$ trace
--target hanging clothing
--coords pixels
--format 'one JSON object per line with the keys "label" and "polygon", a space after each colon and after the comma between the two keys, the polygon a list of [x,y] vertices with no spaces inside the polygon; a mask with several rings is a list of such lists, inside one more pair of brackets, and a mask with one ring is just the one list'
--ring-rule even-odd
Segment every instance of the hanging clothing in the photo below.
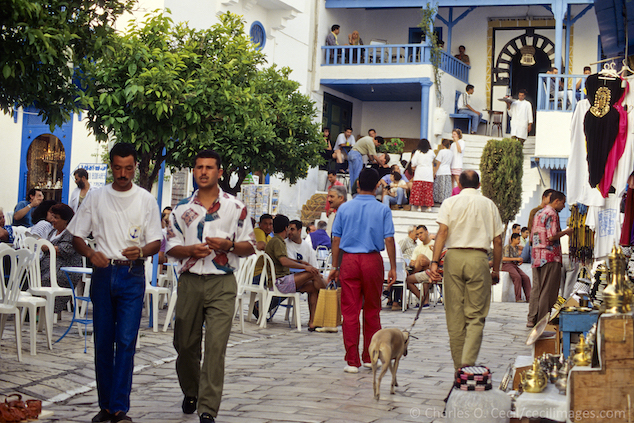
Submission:
{"label": "hanging clothing", "polygon": [[599,188],[604,198],[607,197],[614,176],[614,172],[617,166],[619,160],[623,154],[625,149],[627,138],[627,132],[628,124],[627,113],[622,104],[628,92],[629,85],[627,81],[623,81],[625,85],[621,99],[616,103],[614,107],[619,114],[619,128],[615,142],[609,153],[603,178],[599,184]]}
{"label": "hanging clothing", "polygon": [[586,81],[586,88],[591,106],[584,119],[584,132],[586,136],[588,168],[589,172],[589,182],[591,187],[596,187],[604,176],[608,156],[615,142],[619,129],[620,114],[614,106],[621,98],[623,94],[622,82],[621,78],[609,79],[599,74],[589,75]]}

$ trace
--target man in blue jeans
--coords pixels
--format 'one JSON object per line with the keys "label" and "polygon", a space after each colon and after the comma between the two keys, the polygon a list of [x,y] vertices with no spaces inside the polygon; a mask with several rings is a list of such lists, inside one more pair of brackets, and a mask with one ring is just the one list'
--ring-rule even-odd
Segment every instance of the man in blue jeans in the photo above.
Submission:
{"label": "man in blue jeans", "polygon": [[[144,258],[156,254],[159,250],[162,236],[159,210],[155,197],[132,182],[137,164],[137,154],[132,144],[117,143],[110,152],[110,157],[113,183],[97,190],[91,191],[86,197],[79,212],[70,223],[67,229],[73,236],[73,247],[92,262],[93,268],[90,296],[93,304],[96,379],[100,410],[91,422],[133,422],[128,416],[136,342],[140,325],[145,287]],[[96,245],[93,250],[83,241],[92,233]]]}
{"label": "man in blue jeans", "polygon": [[384,144],[384,139],[380,136],[370,137],[372,136],[366,136],[359,139],[348,154],[350,177],[350,186],[355,188],[350,188],[356,193],[356,181],[364,165],[362,156],[367,155],[369,161],[379,163],[377,156],[376,149],[377,146]]}
{"label": "man in blue jeans", "polygon": [[464,92],[459,96],[457,105],[458,109],[458,113],[463,114],[468,114],[471,118],[471,134],[475,134],[477,132],[478,128],[482,115],[482,113],[474,109],[471,105],[471,97],[474,92],[474,85],[468,84]]}

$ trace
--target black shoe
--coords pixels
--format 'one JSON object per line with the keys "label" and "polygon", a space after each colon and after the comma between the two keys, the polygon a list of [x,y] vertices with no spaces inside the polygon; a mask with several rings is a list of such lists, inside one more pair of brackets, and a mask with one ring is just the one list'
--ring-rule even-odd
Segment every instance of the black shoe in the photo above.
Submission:
{"label": "black shoe", "polygon": [[185,396],[182,405],[182,409],[183,413],[188,414],[192,414],[196,411],[197,405],[197,399],[198,398],[194,397]]}
{"label": "black shoe", "polygon": [[200,415],[200,423],[215,423],[215,420],[213,416],[212,416],[208,413],[204,413]]}
{"label": "black shoe", "polygon": [[113,416],[111,413],[104,409],[103,409],[99,411],[99,413],[92,418],[92,422],[95,423],[107,422],[111,420]]}
{"label": "black shoe", "polygon": [[111,422],[114,423],[133,423],[132,419],[131,418],[127,416],[125,412],[119,412],[119,413],[111,415]]}

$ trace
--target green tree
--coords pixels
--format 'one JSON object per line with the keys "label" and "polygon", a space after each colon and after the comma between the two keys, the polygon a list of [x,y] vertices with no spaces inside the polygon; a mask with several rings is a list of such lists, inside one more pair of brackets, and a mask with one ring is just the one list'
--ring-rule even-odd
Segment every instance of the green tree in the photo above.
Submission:
{"label": "green tree", "polygon": [[[86,79],[87,89],[83,101],[87,108],[88,125],[100,141],[112,136],[119,140],[134,143],[139,153],[140,185],[149,189],[156,178],[162,161],[172,168],[190,167],[193,156],[202,148],[215,148],[223,157],[225,173],[220,183],[224,190],[235,192],[249,172],[264,171],[273,174],[279,173],[292,182],[306,175],[308,168],[319,163],[321,142],[318,125],[311,121],[316,114],[315,106],[307,97],[297,92],[298,84],[288,79],[290,70],[271,67],[260,70],[265,64],[264,56],[258,51],[244,31],[244,24],[238,16],[228,13],[221,16],[219,23],[206,30],[192,30],[185,24],[174,25],[169,17],[159,14],[148,17],[141,25],[133,21],[126,36],[115,36],[116,47],[107,58],[87,64]],[[238,177],[238,183],[230,188],[229,181],[234,172]]]}
{"label": "green tree", "polygon": [[503,222],[507,225],[516,215],[520,208],[522,195],[523,153],[521,141],[510,139],[497,140],[490,139],[483,150],[480,162],[481,181],[482,193],[497,205]]}
{"label": "green tree", "polygon": [[59,126],[69,118],[71,113],[79,110],[77,102],[78,88],[73,82],[75,67],[84,57],[98,59],[107,47],[106,40],[114,31],[111,25],[119,14],[131,9],[135,0],[0,0],[0,109],[5,113],[14,113],[14,107],[27,107],[33,105],[40,109],[47,123],[52,126]]}

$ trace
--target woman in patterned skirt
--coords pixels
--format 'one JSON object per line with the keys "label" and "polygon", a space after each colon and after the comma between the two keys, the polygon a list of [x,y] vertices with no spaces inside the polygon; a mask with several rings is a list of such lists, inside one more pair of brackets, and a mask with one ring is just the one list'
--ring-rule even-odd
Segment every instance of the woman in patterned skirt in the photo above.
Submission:
{"label": "woman in patterned skirt", "polygon": [[451,143],[452,141],[448,139],[443,139],[440,150],[438,152],[434,161],[435,178],[434,183],[434,202],[438,203],[442,203],[444,200],[452,195],[452,186],[451,163],[453,159],[453,154],[450,150]]}
{"label": "woman in patterned skirt", "polygon": [[410,198],[410,204],[418,207],[418,211],[422,211],[422,206],[427,207],[426,211],[430,212],[434,203],[433,196],[433,183],[434,179],[433,164],[435,156],[428,139],[421,139],[416,149],[413,153],[411,160],[411,167],[414,171],[413,181]]}

